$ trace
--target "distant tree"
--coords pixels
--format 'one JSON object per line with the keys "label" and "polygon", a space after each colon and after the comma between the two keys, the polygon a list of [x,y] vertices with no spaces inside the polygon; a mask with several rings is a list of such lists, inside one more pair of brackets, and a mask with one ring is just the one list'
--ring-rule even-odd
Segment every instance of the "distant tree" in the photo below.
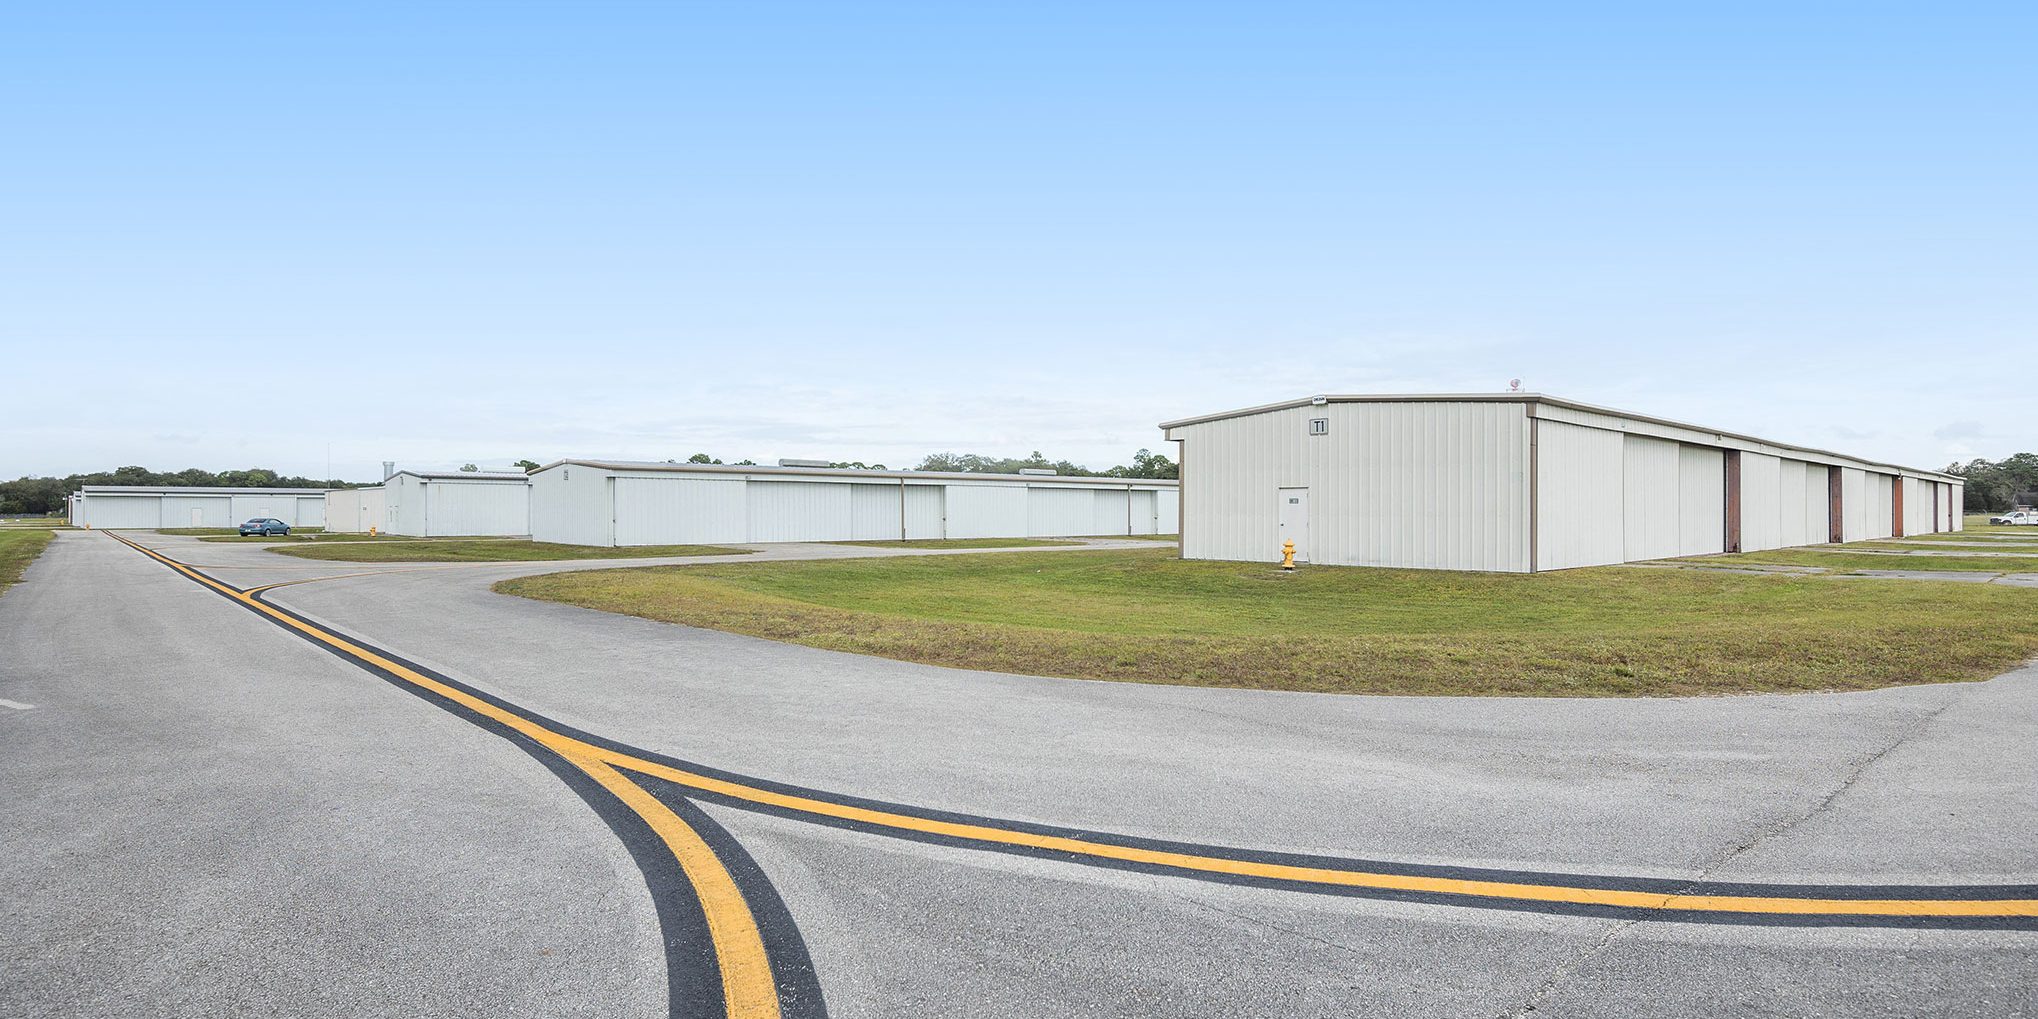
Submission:
{"label": "distant tree", "polygon": [[315,489],[361,487],[353,483],[280,475],[274,470],[263,468],[214,472],[193,468],[172,472],[156,472],[144,467],[130,465],[107,471],[73,474],[62,478],[25,476],[14,481],[0,481],[0,513],[23,514],[43,514],[61,512],[67,496],[85,486],[244,487],[308,488]]}
{"label": "distant tree", "polygon": [[459,468],[459,472],[479,472],[479,467],[473,463],[466,463]]}
{"label": "distant tree", "polygon": [[513,466],[527,473],[537,470],[541,465],[534,461],[526,459],[515,462]]}
{"label": "distant tree", "polygon": [[1179,479],[1179,468],[1167,456],[1153,453],[1146,449],[1140,449],[1134,455],[1132,464],[1114,467],[1105,473],[1109,476],[1137,479]]}
{"label": "distant tree", "polygon": [[757,465],[755,461],[746,458],[746,459],[738,461],[731,465],[744,466],[753,466]]}
{"label": "distant tree", "polygon": [[2020,492],[2038,489],[2038,453],[2017,453],[1999,462],[1979,458],[1964,464],[1950,464],[1944,472],[1963,477],[1965,509],[1969,512],[1989,513],[2009,510]]}
{"label": "distant tree", "polygon": [[711,458],[707,453],[696,453],[689,457],[686,462],[691,464],[718,465],[722,464],[722,460],[715,458]]}
{"label": "distant tree", "polygon": [[834,469],[885,470],[889,469],[883,463],[869,464],[859,461],[847,461],[845,462],[831,462],[830,467]]}
{"label": "distant tree", "polygon": [[1118,477],[1134,479],[1178,479],[1180,469],[1167,457],[1142,448],[1134,455],[1132,463],[1100,471],[1066,460],[1050,460],[1038,450],[1023,458],[989,456],[977,454],[937,453],[925,457],[914,469],[926,471],[1011,474],[1030,469],[1048,469],[1065,476]]}

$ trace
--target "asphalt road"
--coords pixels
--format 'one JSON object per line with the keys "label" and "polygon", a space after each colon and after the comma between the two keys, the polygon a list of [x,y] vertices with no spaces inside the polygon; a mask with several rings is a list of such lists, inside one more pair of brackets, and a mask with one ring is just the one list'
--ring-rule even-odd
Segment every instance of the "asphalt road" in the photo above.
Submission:
{"label": "asphalt road", "polygon": [[[1396,1016],[2038,1016],[2038,930],[1993,902],[2038,900],[2038,668],[1983,683],[1831,695],[1615,701],[1347,697],[1123,685],[963,672],[851,656],[493,595],[489,583],[561,564],[386,566],[289,560],[252,547],[132,533],[188,573],[102,533],[64,532],[0,606],[0,1016],[275,1015]],[[875,554],[838,547],[774,546],[768,556]],[[1865,900],[1924,916],[1848,914]]]}

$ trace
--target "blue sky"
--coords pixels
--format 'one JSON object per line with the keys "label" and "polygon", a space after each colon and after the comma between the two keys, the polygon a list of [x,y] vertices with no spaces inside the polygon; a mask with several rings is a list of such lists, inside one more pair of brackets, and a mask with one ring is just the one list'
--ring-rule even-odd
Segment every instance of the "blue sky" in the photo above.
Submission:
{"label": "blue sky", "polygon": [[0,474],[265,465],[367,479],[384,458],[418,468],[580,456],[830,457],[902,464],[933,450],[1047,454],[1105,465],[1159,444],[1158,420],[1320,392],[1534,390],[1922,466],[2038,448],[2030,403],[2038,363],[2038,9],[2027,5],[1326,5],[366,4],[14,7],[0,23],[0,344],[9,381],[0,427]]}

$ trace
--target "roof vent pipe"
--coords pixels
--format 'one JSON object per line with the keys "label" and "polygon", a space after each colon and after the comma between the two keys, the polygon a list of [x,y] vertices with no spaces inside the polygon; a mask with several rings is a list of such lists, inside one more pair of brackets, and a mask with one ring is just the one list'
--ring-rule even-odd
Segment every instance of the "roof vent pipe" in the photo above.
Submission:
{"label": "roof vent pipe", "polygon": [[1017,472],[1022,475],[1033,476],[1058,476],[1058,471],[1053,469],[1037,468],[1022,468]]}
{"label": "roof vent pipe", "polygon": [[782,458],[777,461],[779,467],[802,468],[832,468],[832,462],[824,460]]}
{"label": "roof vent pipe", "polygon": [[386,481],[396,473],[396,463],[393,461],[384,461],[382,464],[382,480]]}

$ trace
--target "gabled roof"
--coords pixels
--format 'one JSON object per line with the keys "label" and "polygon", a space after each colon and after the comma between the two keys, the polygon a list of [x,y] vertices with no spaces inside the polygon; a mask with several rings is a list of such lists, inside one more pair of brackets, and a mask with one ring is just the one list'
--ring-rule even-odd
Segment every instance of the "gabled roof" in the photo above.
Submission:
{"label": "gabled roof", "polygon": [[1877,468],[1964,484],[1964,478],[1939,471],[1868,460],[1847,454],[1772,440],[1584,403],[1542,393],[1511,392],[1505,393],[1451,394],[1326,394],[1163,422],[1159,426],[1163,430],[1301,407],[1339,403],[1516,403],[1529,405],[1528,414],[1535,416],[1535,407],[1544,406],[1616,418],[1672,429],[1709,434],[1720,440],[1773,448],[1782,453],[1803,453],[1822,460],[1840,460],[1865,468]]}
{"label": "gabled roof", "polygon": [[253,488],[174,486],[104,486],[86,485],[81,487],[81,492],[86,494],[105,495],[252,495],[276,496],[289,495],[307,497],[323,496],[328,490],[323,488]]}
{"label": "gabled roof", "polygon": [[1067,484],[1088,487],[1177,487],[1178,481],[1171,479],[1148,479],[1084,475],[1034,475],[835,468],[812,468],[757,465],[709,465],[705,464],[567,459],[548,464],[531,473],[541,473],[563,466],[579,466],[609,470],[773,476],[851,478],[969,482],[974,481],[998,481],[1040,484]]}

